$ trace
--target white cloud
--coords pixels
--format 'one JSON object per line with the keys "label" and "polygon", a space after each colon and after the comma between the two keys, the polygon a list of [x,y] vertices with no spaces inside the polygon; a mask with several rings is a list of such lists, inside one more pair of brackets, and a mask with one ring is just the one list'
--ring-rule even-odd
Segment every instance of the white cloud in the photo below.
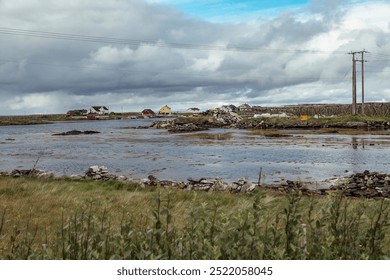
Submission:
{"label": "white cloud", "polygon": [[65,94],[62,92],[48,92],[44,93],[31,93],[27,95],[16,96],[9,99],[2,105],[0,105],[0,109],[2,106],[5,111],[7,106],[12,110],[18,111],[26,113],[26,112],[39,113],[56,113],[62,107],[64,100]]}
{"label": "white cloud", "polygon": [[92,59],[93,60],[99,63],[110,64],[117,64],[130,61],[134,51],[128,47],[121,48],[121,49],[111,46],[107,46],[100,48],[95,52],[91,53],[90,55]]}
{"label": "white cloud", "polygon": [[370,1],[351,8],[346,14],[342,20],[340,28],[346,31],[361,30],[367,29],[372,30],[379,30],[387,32],[389,31],[389,25],[390,21],[389,16],[389,3],[373,2]]}
{"label": "white cloud", "polygon": [[[141,0],[72,1],[5,0],[0,3],[0,26],[58,33],[54,38],[44,38],[40,35],[23,36],[0,33],[3,48],[0,57],[0,94],[4,102],[0,105],[1,113],[6,114],[33,112],[65,112],[69,109],[87,107],[98,104],[138,111],[145,107],[157,108],[170,103],[175,111],[191,107],[214,107],[221,103],[284,104],[303,102],[349,102],[351,61],[348,51],[367,48],[366,101],[387,100],[389,83],[390,33],[389,24],[390,4],[386,1],[369,1],[342,6],[345,1],[334,1],[333,5],[317,7],[312,5],[306,10],[294,11],[270,18],[239,23],[213,23],[196,19],[166,5],[151,4]],[[80,34],[82,40],[66,38],[58,38],[66,34]],[[114,37],[127,40],[116,45]],[[221,46],[232,49],[225,51]]]}
{"label": "white cloud", "polygon": [[209,71],[213,72],[217,70],[221,65],[224,59],[224,53],[220,52],[209,52],[206,58],[194,58],[193,60],[194,62],[191,68],[196,71],[203,71],[207,72]]}

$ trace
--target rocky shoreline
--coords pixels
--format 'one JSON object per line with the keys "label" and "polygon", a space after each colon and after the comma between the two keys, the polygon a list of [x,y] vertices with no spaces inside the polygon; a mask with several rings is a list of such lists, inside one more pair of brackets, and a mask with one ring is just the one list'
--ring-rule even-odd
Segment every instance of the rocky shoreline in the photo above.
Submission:
{"label": "rocky shoreline", "polygon": [[346,129],[369,129],[373,130],[384,129],[390,129],[390,122],[386,121],[358,121],[336,122],[324,122],[316,120],[310,121],[300,121],[299,119],[279,118],[278,121],[268,118],[244,118],[233,112],[225,112],[218,110],[212,110],[214,111],[209,111],[197,117],[180,118],[165,120],[159,120],[152,123],[150,127],[141,127],[144,128],[166,129],[171,133],[176,133],[193,132],[205,130],[212,128],[252,129],[319,129],[323,128]]}
{"label": "rocky shoreline", "polygon": [[[112,173],[104,166],[92,166],[82,175],[61,176],[60,178],[67,178],[81,180],[89,180],[104,181],[115,180],[123,183],[126,185],[136,185],[142,188],[154,188],[159,187],[176,188],[191,191],[223,191],[235,194],[252,192],[259,188],[262,188],[280,193],[290,193],[296,191],[306,195],[314,195],[325,196],[335,191],[340,191],[344,195],[348,197],[375,199],[379,199],[383,198],[390,199],[390,174],[375,172],[371,172],[367,170],[361,173],[355,173],[347,177],[333,178],[329,188],[314,188],[313,183],[297,181],[287,181],[275,184],[265,185],[260,185],[245,178],[240,178],[230,184],[220,178],[202,178],[198,179],[188,178],[186,182],[168,179],[169,180],[161,180],[152,175],[147,178],[141,179],[137,179],[121,175],[119,176]],[[0,176],[23,177],[27,176],[36,177],[57,177],[51,172],[37,169],[23,170],[16,169],[11,172],[0,172]]]}

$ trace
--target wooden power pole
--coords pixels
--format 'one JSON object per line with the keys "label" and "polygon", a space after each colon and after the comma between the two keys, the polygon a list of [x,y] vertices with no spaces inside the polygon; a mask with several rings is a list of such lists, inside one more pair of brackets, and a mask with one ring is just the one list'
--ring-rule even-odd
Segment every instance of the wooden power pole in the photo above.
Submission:
{"label": "wooden power pole", "polygon": [[362,65],[361,63],[362,79],[362,101],[361,101],[362,103],[361,114],[365,115],[364,104],[365,100],[364,83],[364,62],[367,62],[364,59],[364,53],[366,53],[368,52],[364,50],[362,51],[361,52],[361,59],[362,57],[361,61]]}
{"label": "wooden power pole", "polygon": [[[364,98],[365,100],[364,91],[364,62],[366,62],[364,59],[364,53],[368,52],[364,50],[362,51],[354,52],[352,51],[348,54],[352,54],[352,115],[356,115],[358,113],[357,110],[357,104],[356,83],[357,80],[356,75],[356,62],[360,62],[362,63],[361,67],[362,75],[362,99],[361,114],[364,114]],[[361,60],[356,59],[356,54],[361,54]]]}
{"label": "wooden power pole", "polygon": [[356,61],[355,56],[357,52],[352,52],[352,51],[348,54],[352,54],[352,111],[352,115],[356,115],[357,112],[356,107],[357,100],[356,97]]}

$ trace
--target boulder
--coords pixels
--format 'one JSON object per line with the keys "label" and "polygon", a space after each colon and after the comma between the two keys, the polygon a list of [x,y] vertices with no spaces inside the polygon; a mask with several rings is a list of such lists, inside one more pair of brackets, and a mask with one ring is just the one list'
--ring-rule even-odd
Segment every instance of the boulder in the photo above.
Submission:
{"label": "boulder", "polygon": [[84,178],[96,180],[110,180],[117,179],[117,176],[109,172],[107,167],[94,165],[95,166],[90,166],[88,169],[85,173]]}
{"label": "boulder", "polygon": [[249,192],[253,191],[256,187],[257,185],[251,182],[246,178],[239,178],[237,181],[233,182],[233,183],[230,187],[230,192],[234,193],[245,192]]}

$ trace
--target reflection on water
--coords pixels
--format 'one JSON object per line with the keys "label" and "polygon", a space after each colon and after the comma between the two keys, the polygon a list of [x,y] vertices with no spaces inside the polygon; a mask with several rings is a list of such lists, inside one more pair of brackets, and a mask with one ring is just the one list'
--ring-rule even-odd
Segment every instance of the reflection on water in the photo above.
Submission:
{"label": "reflection on water", "polygon": [[[374,171],[389,172],[390,167],[389,162],[388,149],[390,145],[390,138],[388,134],[376,135],[344,135],[332,133],[302,134],[297,131],[288,131],[288,137],[279,136],[275,137],[243,130],[233,130],[217,129],[191,134],[169,134],[165,130],[143,129],[130,129],[130,127],[149,125],[150,120],[118,120],[114,121],[93,121],[66,123],[56,123],[48,125],[0,127],[0,170],[11,170],[15,168],[31,168],[39,156],[38,168],[54,171],[59,175],[82,174],[90,165],[106,165],[112,172],[137,177],[145,177],[151,173],[159,178],[170,178],[184,180],[190,177],[219,177],[231,181],[244,176],[256,181],[260,167],[262,168],[266,182],[283,179],[320,180],[342,175],[346,172],[360,172],[366,169]],[[102,133],[92,135],[52,136],[52,134],[70,130],[95,130]]]}

